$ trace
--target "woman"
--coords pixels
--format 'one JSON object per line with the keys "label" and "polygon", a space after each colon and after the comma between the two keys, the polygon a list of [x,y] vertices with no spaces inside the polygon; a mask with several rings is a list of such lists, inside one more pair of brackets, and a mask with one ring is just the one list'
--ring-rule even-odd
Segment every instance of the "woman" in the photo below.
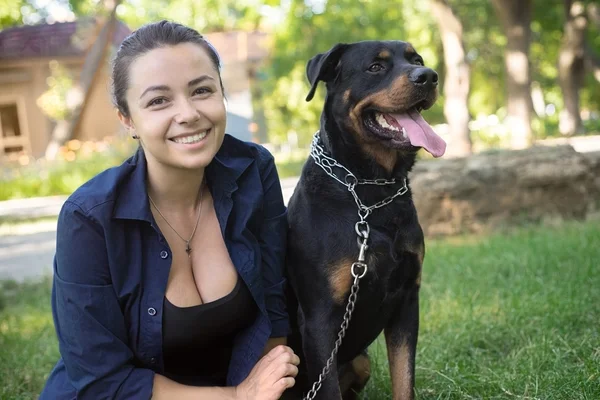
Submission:
{"label": "woman", "polygon": [[120,120],[140,146],[136,154],[120,166],[104,171],[74,192],[64,204],[58,220],[52,306],[61,355],[46,384],[40,399],[278,399],[284,390],[294,385],[299,359],[284,343],[289,327],[285,308],[283,271],[286,231],[286,211],[273,158],[263,147],[240,141],[225,134],[226,110],[218,55],[212,46],[196,31],[178,24],[164,21],[144,26],[123,41],[113,63],[113,95]]}

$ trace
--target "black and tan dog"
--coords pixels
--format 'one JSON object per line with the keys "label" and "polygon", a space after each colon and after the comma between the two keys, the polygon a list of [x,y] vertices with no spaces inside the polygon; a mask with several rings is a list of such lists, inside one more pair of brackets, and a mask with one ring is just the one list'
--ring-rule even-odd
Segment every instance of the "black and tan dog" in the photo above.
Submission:
{"label": "black and tan dog", "polygon": [[306,101],[311,101],[319,81],[325,82],[327,89],[320,130],[313,143],[312,151],[289,203],[288,277],[292,290],[289,305],[294,331],[288,342],[300,356],[302,363],[293,398],[306,394],[325,366],[337,339],[354,279],[351,271],[353,263],[359,261],[360,244],[369,245],[363,247],[365,270],[362,264],[355,265],[355,275],[360,276],[358,296],[350,323],[330,370],[315,398],[331,400],[352,398],[368,381],[370,365],[366,349],[383,330],[386,339],[394,399],[413,399],[415,358],[419,318],[419,294],[421,271],[424,255],[424,241],[407,178],[419,149],[423,148],[438,158],[445,152],[445,143],[421,117],[420,111],[431,107],[437,98],[438,75],[424,65],[423,59],[410,44],[399,41],[365,41],[351,44],[338,44],[329,51],[316,56],[307,63],[307,74],[312,87]]}

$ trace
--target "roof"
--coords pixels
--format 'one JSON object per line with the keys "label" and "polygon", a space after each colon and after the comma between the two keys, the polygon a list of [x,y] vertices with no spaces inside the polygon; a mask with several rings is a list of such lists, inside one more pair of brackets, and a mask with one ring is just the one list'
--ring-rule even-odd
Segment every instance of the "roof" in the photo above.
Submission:
{"label": "roof", "polygon": [[[47,57],[83,56],[91,43],[90,40],[95,32],[95,19],[81,19],[74,22],[69,22],[13,27],[0,31],[0,60]],[[132,31],[124,24],[117,19],[117,27],[112,38],[112,43],[117,46]]]}

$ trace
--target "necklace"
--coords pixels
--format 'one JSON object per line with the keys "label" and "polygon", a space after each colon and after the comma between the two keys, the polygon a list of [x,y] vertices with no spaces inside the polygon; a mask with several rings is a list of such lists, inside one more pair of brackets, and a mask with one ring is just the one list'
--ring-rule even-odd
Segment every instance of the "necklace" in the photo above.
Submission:
{"label": "necklace", "polygon": [[197,220],[190,238],[186,240],[186,239],[182,237],[168,221],[159,209],[149,194],[148,193],[148,197],[152,205],[157,211],[170,228],[186,243],[186,248],[185,250],[188,255],[189,259],[191,256],[192,249],[190,245],[191,240],[192,240],[197,229],[202,210],[203,203],[202,198],[203,200],[203,191],[204,193],[203,187],[204,179],[200,186],[200,207],[198,213]]}

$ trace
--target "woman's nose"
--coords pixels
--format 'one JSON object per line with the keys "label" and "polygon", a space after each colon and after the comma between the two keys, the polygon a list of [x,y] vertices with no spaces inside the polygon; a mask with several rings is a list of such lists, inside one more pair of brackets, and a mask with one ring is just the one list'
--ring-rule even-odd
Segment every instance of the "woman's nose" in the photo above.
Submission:
{"label": "woman's nose", "polygon": [[200,112],[190,100],[183,100],[178,104],[177,109],[177,113],[175,119],[176,122],[182,124],[189,124],[198,121],[200,118]]}

